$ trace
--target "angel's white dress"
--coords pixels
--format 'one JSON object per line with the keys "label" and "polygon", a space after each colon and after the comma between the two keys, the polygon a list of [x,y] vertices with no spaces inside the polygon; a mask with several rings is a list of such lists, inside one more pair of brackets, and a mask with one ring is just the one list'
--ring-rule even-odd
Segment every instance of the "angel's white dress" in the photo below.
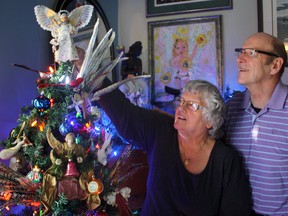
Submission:
{"label": "angel's white dress", "polygon": [[55,61],[60,63],[61,62],[65,62],[69,60],[69,61],[78,60],[79,58],[77,51],[74,44],[73,39],[72,37],[75,31],[75,29],[72,25],[67,22],[64,22],[58,27],[57,32],[57,37],[56,39],[59,46],[57,50],[55,52]]}

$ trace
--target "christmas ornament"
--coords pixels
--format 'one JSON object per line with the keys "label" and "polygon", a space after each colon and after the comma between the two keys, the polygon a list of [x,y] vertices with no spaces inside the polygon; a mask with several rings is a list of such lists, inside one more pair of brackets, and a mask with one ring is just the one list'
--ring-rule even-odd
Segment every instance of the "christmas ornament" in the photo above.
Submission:
{"label": "christmas ornament", "polygon": [[73,41],[73,36],[77,33],[79,29],[85,27],[89,22],[92,16],[93,10],[93,5],[83,5],[72,10],[71,13],[66,10],[61,10],[57,13],[51,9],[42,5],[39,5],[34,8],[35,15],[38,23],[44,30],[50,31],[53,38],[50,42],[55,55],[55,61],[60,63],[63,62],[78,60],[79,58],[75,45]]}
{"label": "christmas ornament", "polygon": [[103,183],[98,179],[96,179],[94,175],[90,178],[92,178],[90,182],[88,183],[87,188],[90,194],[99,194],[103,191],[104,187]]}
{"label": "christmas ornament", "polygon": [[38,183],[42,181],[43,175],[40,168],[39,169],[38,165],[35,165],[33,169],[26,175],[27,179],[28,179],[33,182]]}
{"label": "christmas ornament", "polygon": [[23,145],[24,145],[26,141],[27,142],[28,139],[26,137],[24,133],[22,140],[19,138],[17,138],[15,142],[12,143],[17,145],[14,145],[16,146],[10,148],[4,149],[1,151],[0,152],[0,159],[5,160],[9,159],[16,155],[20,150]]}
{"label": "christmas ornament", "polygon": [[92,106],[90,109],[91,115],[96,116],[98,118],[102,117],[101,116],[101,112],[100,109],[96,106]]}
{"label": "christmas ornament", "polygon": [[63,123],[59,126],[59,132],[62,133],[60,134],[64,136],[70,132],[74,131],[73,130],[73,126],[70,126],[72,125],[67,122],[65,122]]}
{"label": "christmas ornament", "polygon": [[84,101],[79,93],[75,93],[73,96],[72,98],[71,96],[72,104],[68,106],[69,109],[74,108],[75,108],[76,112],[77,110],[77,114],[80,113],[81,115],[81,108],[80,110],[82,103],[83,105]]}
{"label": "christmas ornament", "polygon": [[105,132],[105,140],[101,148],[99,150],[98,148],[97,154],[97,158],[98,162],[99,162],[103,165],[105,166],[107,163],[107,156],[110,152],[109,149],[108,149],[111,143],[111,141],[112,135],[107,132]]}
{"label": "christmas ornament", "polygon": [[65,176],[76,177],[78,177],[80,174],[77,169],[76,166],[75,161],[74,163],[72,159],[68,159],[68,164],[67,164]]}
{"label": "christmas ornament", "polygon": [[127,203],[130,196],[131,189],[129,187],[125,187],[118,191],[118,190],[109,194],[105,197],[107,201],[107,204],[117,207],[120,213],[120,215],[127,216],[131,215],[130,209],[128,207]]}
{"label": "christmas ornament", "polygon": [[42,94],[41,95],[33,100],[33,106],[36,108],[39,115],[42,116],[46,113],[43,113],[50,108],[51,102],[50,104],[50,99],[46,97]]}

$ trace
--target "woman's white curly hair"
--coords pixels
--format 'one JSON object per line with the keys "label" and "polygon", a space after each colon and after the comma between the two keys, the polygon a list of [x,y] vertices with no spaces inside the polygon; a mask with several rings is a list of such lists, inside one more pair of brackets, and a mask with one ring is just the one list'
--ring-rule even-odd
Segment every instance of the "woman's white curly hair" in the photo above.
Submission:
{"label": "woman's white curly hair", "polygon": [[182,95],[184,92],[191,93],[195,93],[200,94],[201,99],[204,101],[206,109],[203,110],[203,117],[204,121],[210,123],[212,126],[210,130],[209,131],[209,135],[213,138],[218,138],[222,136],[223,135],[221,129],[221,127],[224,121],[226,106],[223,99],[221,94],[217,87],[210,83],[210,82],[203,80],[190,80],[182,90]]}

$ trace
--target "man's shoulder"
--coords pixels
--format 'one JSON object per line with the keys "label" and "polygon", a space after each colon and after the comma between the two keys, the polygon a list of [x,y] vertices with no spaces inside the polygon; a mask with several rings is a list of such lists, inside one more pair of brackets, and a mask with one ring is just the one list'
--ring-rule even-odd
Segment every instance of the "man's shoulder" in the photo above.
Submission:
{"label": "man's shoulder", "polygon": [[228,105],[232,103],[238,102],[243,100],[244,96],[246,91],[241,91],[243,92],[239,91],[235,91],[234,93],[233,91],[233,94],[231,98],[227,100],[227,103]]}

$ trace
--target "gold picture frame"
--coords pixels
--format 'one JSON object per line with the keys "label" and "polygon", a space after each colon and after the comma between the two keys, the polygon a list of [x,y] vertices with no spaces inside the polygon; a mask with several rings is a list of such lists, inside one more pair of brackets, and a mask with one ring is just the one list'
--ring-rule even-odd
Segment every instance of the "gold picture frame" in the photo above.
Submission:
{"label": "gold picture frame", "polygon": [[[148,23],[148,35],[149,71],[151,71],[151,99],[152,103],[172,101],[174,98],[185,84],[185,82],[194,79],[205,79],[216,85],[222,93],[223,91],[223,69],[222,65],[223,58],[221,24],[221,15],[217,15],[215,16],[200,17],[185,19],[171,20],[151,22]],[[173,56],[173,50],[176,42],[185,42],[187,52],[185,55]]]}

